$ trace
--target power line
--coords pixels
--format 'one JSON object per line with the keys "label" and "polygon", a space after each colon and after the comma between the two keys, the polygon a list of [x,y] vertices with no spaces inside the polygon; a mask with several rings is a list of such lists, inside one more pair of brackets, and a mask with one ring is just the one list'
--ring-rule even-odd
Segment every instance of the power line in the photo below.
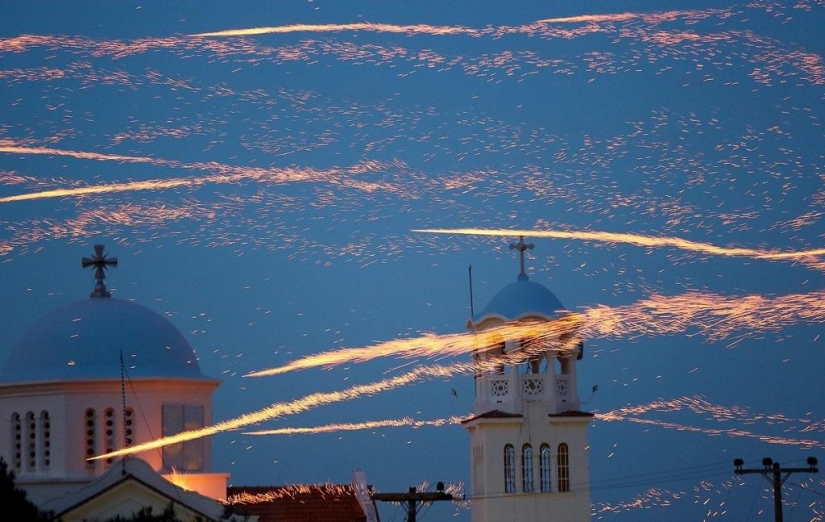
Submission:
{"label": "power line", "polygon": [[[627,488],[637,486],[692,479],[729,475],[728,464],[714,463],[650,472],[591,481],[590,486],[590,491]],[[578,486],[574,484],[574,489]]]}
{"label": "power line", "polygon": [[452,501],[457,499],[453,495],[445,492],[443,482],[437,483],[437,492],[419,492],[412,485],[406,493],[372,493],[372,500],[382,501],[397,502],[401,503],[402,508],[406,510],[407,518],[407,522],[415,522],[417,514],[423,507],[430,504],[435,501]]}
{"label": "power line", "polygon": [[783,522],[783,511],[781,486],[788,478],[793,473],[801,472],[814,473],[818,473],[817,460],[814,456],[807,459],[808,468],[782,468],[779,462],[775,462],[770,458],[763,458],[762,463],[763,467],[747,469],[743,468],[744,462],[740,457],[734,460],[735,472],[737,475],[758,473],[763,475],[773,487],[775,522]]}

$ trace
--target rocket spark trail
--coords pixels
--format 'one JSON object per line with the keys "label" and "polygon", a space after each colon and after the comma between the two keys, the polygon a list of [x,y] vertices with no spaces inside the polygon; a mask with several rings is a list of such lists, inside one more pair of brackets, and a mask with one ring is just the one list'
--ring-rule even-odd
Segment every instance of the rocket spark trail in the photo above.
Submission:
{"label": "rocket spark trail", "polygon": [[[750,426],[760,423],[773,424],[777,422],[786,422],[800,425],[794,429],[800,433],[807,433],[813,431],[822,431],[822,425],[811,425],[810,421],[805,419],[788,419],[781,415],[773,415],[753,414],[741,407],[727,407],[709,402],[701,397],[681,397],[669,400],[660,400],[637,406],[630,406],[595,415],[596,420],[607,422],[629,422],[659,427],[666,429],[705,434],[711,436],[725,435],[731,437],[753,438],[766,443],[801,447],[807,449],[825,447],[823,443],[814,439],[804,439],[766,434],[740,428],[718,428],[694,426],[657,419],[645,418],[640,416],[649,413],[671,413],[681,411],[686,409],[698,415],[710,414],[719,423],[737,422]],[[330,433],[342,431],[355,431],[394,427],[410,427],[439,426],[460,424],[466,417],[453,416],[453,417],[423,421],[409,417],[354,423],[341,423],[312,427],[292,427],[243,432],[248,435],[285,435]],[[785,433],[793,430],[785,428]]]}
{"label": "rocket spark trail", "polygon": [[88,460],[96,460],[138,453],[223,432],[236,430],[257,423],[299,413],[317,407],[340,402],[395,389],[428,378],[448,378],[461,371],[468,371],[468,365],[459,363],[453,365],[421,367],[404,374],[370,384],[359,385],[337,392],[315,393],[291,402],[273,404],[266,408],[245,414],[238,417],[199,429],[183,432],[176,435],[165,437],[94,457]]}
{"label": "rocket spark trail", "polygon": [[715,15],[724,16],[729,10],[713,9],[699,10],[667,11],[656,13],[635,13],[631,12],[573,16],[538,20],[533,23],[515,26],[501,26],[478,28],[456,25],[451,26],[447,25],[414,24],[404,25],[365,22],[337,24],[302,24],[232,29],[194,34],[190,37],[200,38],[258,36],[267,34],[312,33],[329,33],[351,31],[414,35],[467,35],[475,37],[499,37],[505,34],[522,33],[532,34],[538,31],[541,26],[579,24],[602,24],[626,22],[642,19],[650,23],[658,23],[683,18],[688,19],[703,18]]}
{"label": "rocket spark trail", "polygon": [[489,348],[498,342],[532,338],[552,341],[563,336],[574,336],[566,346],[556,345],[552,348],[561,352],[575,349],[575,339],[621,339],[626,337],[675,335],[695,330],[709,341],[725,340],[737,332],[746,331],[734,344],[749,336],[768,331],[776,331],[800,322],[815,324],[825,320],[825,290],[806,294],[793,294],[772,298],[757,295],[729,297],[703,292],[688,292],[674,296],[655,295],[632,304],[618,307],[595,306],[578,313],[570,313],[558,320],[531,324],[507,324],[481,332],[443,335],[428,334],[418,338],[394,340],[363,348],[348,348],[306,356],[279,367],[250,373],[247,377],[267,376],[316,367],[331,367],[350,362],[363,362],[380,357],[400,357],[405,358],[467,355],[478,349]]}
{"label": "rocket spark trail", "polygon": [[801,251],[791,251],[787,252],[769,251],[747,248],[733,248],[721,247],[711,244],[692,241],[674,237],[659,237],[637,234],[590,231],[526,230],[482,229],[464,228],[456,229],[416,229],[411,232],[442,234],[498,236],[502,237],[525,236],[537,238],[568,239],[586,241],[595,241],[609,243],[623,243],[643,247],[669,247],[712,255],[735,257],[750,257],[755,259],[774,260],[792,260],[803,261],[825,256],[825,248]]}
{"label": "rocket spark trail", "polygon": [[281,34],[299,32],[307,32],[318,33],[352,31],[363,31],[388,33],[442,35],[463,34],[479,35],[478,30],[457,26],[434,26],[425,24],[405,25],[380,24],[372,23],[351,23],[349,24],[299,24],[291,25],[228,30],[203,33],[192,35],[194,37],[225,37],[250,36],[268,34]]}
{"label": "rocket spark trail", "polygon": [[315,427],[303,428],[284,428],[265,430],[246,432],[243,434],[252,435],[279,435],[312,434],[328,433],[342,431],[355,431],[373,429],[387,427],[411,427],[438,426],[459,424],[466,418],[454,416],[446,419],[439,419],[427,421],[416,420],[410,417],[377,421],[371,421],[356,423],[341,423]]}
{"label": "rocket spark trail", "polygon": [[[506,325],[487,330],[477,335],[463,333],[442,335],[429,334],[411,339],[398,339],[366,347],[345,349],[320,353],[299,359],[281,367],[249,373],[245,377],[258,377],[275,375],[291,371],[316,367],[330,367],[349,362],[364,362],[379,357],[389,356],[407,358],[463,355],[492,343],[487,343],[487,339],[509,341],[527,338],[537,338],[560,337],[566,334],[574,333],[581,319],[576,314],[570,314],[565,318],[549,323]],[[559,344],[558,349],[566,349]]]}
{"label": "rocket spark trail", "polygon": [[[0,198],[0,203],[63,197],[79,197],[97,194],[151,190],[162,190],[184,187],[195,188],[208,184],[231,184],[247,180],[270,183],[311,182],[326,182],[336,185],[348,185],[368,192],[378,188],[367,182],[350,179],[354,175],[382,170],[394,165],[375,161],[365,161],[349,167],[320,170],[308,168],[258,168],[227,165],[215,162],[203,162],[187,163],[171,160],[150,157],[115,155],[41,147],[27,147],[19,145],[10,140],[0,140],[0,153],[36,155],[63,156],[84,160],[145,164],[174,168],[210,172],[208,175],[116,183],[56,189],[15,195]],[[381,185],[384,190],[392,190],[392,187]]]}

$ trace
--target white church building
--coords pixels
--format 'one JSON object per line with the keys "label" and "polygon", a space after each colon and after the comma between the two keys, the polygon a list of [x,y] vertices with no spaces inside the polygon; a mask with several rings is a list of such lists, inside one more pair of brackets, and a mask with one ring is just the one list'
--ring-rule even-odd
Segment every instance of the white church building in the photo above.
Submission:
{"label": "white church building", "polygon": [[[212,419],[212,394],[220,382],[202,375],[194,351],[180,332],[164,317],[137,304],[111,297],[103,281],[106,267],[116,264],[116,259],[104,256],[102,246],[95,246],[96,256],[83,259],[83,266],[95,268],[97,282],[91,296],[53,310],[34,322],[23,334],[0,369],[0,454],[14,473],[16,485],[24,489],[34,503],[71,521],[71,509],[78,509],[90,517],[88,506],[66,505],[61,498],[83,503],[94,491],[94,483],[119,482],[118,476],[130,474],[147,491],[160,492],[152,475],[171,477],[178,474],[185,477],[187,489],[201,494],[191,503],[196,513],[206,519],[217,519],[203,510],[223,513],[220,504],[209,499],[223,499],[229,474],[212,472],[210,438],[203,438],[139,454],[148,466],[133,460],[88,460],[121,448],[209,425]],[[114,506],[103,506],[98,498],[99,507],[108,517],[123,513]],[[90,495],[77,495],[85,487]],[[191,493],[182,498],[196,498]]]}
{"label": "white church building", "polygon": [[[524,270],[524,252],[534,246],[521,240],[510,247],[520,251],[521,271],[516,281],[502,288],[481,311],[471,317],[467,326],[479,339],[479,347],[473,352],[476,367],[474,415],[462,423],[470,435],[471,457],[471,509],[473,522],[493,522],[543,520],[558,522],[582,522],[590,519],[590,509],[587,427],[594,414],[580,411],[581,404],[577,391],[576,364],[582,357],[583,345],[570,321],[571,315],[549,289],[529,280]],[[538,332],[564,332],[559,334],[513,339],[505,335],[507,326],[520,327],[535,326]],[[564,324],[565,328],[553,328],[554,324]]]}
{"label": "white church building", "polygon": [[[0,455],[14,473],[16,482],[42,510],[52,511],[66,522],[107,519],[119,515],[127,517],[144,506],[154,506],[160,512],[172,502],[180,519],[222,520],[225,514],[219,500],[226,498],[228,474],[212,472],[210,437],[197,439],[138,454],[139,459],[90,459],[116,450],[212,424],[212,395],[220,382],[202,375],[194,351],[181,333],[163,316],[134,303],[113,298],[104,283],[106,268],[117,264],[98,244],[93,258],[83,258],[83,266],[95,268],[97,282],[90,296],[47,313],[28,328],[0,368]],[[501,289],[480,313],[473,314],[467,325],[477,340],[473,415],[462,423],[469,432],[471,459],[471,517],[473,522],[552,520],[556,522],[585,522],[590,516],[587,427],[594,415],[580,410],[576,369],[583,347],[569,313],[550,290],[530,280],[524,270],[524,252],[533,247],[522,240],[510,247],[519,250],[522,268],[517,280]],[[514,337],[506,332],[508,328],[529,327],[536,333]],[[172,485],[184,477],[185,489]]]}

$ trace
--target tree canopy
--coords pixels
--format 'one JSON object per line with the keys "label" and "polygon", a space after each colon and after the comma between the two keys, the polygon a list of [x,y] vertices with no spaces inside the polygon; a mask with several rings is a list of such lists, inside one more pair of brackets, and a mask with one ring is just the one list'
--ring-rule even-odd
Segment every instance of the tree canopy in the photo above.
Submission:
{"label": "tree canopy", "polygon": [[14,472],[8,469],[8,465],[2,457],[0,457],[0,507],[0,512],[11,517],[10,519],[21,522],[47,522],[52,520],[52,514],[40,511],[36,505],[28,499],[28,496],[26,491],[16,487],[14,480],[15,476]]}

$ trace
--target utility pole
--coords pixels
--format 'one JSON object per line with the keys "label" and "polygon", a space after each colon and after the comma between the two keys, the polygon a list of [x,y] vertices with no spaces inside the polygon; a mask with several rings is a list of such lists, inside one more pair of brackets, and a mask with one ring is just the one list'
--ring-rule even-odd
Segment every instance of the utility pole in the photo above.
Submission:
{"label": "utility pole", "polygon": [[444,486],[443,482],[438,482],[437,487],[437,492],[417,492],[415,487],[410,487],[407,493],[372,493],[373,500],[383,501],[398,502],[402,503],[407,513],[407,522],[416,522],[416,515],[421,506],[434,501],[451,501],[456,499],[452,495],[444,492]]}
{"label": "utility pole", "polygon": [[734,459],[735,473],[740,475],[757,473],[762,474],[773,487],[775,519],[776,522],[783,522],[783,518],[781,488],[782,485],[792,473],[797,472],[818,473],[817,463],[819,463],[815,457],[808,457],[807,462],[808,468],[782,468],[778,462],[773,462],[772,458],[765,458],[762,460],[763,468],[743,469],[744,461],[740,458]]}

